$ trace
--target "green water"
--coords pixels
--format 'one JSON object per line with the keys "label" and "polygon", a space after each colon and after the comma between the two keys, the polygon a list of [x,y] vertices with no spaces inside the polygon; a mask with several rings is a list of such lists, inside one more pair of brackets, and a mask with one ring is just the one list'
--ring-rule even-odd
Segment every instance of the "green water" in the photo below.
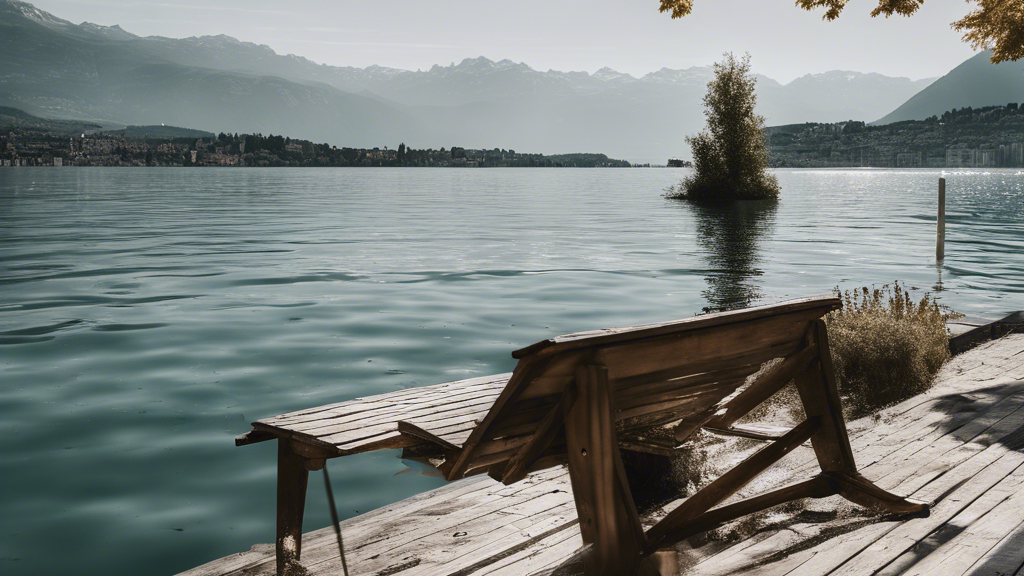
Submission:
{"label": "green water", "polygon": [[[899,279],[920,290],[937,290],[942,302],[970,314],[1024,310],[1024,175],[1014,171],[949,173],[946,259],[940,267],[934,261],[935,171],[781,171],[782,202],[723,209],[700,209],[661,198],[662,189],[680,179],[682,170],[206,169],[0,169],[0,560],[0,574],[170,574],[274,538],[274,447],[271,443],[236,449],[232,440],[255,419],[305,407],[403,388],[512,370],[510,351],[554,334],[691,316],[695,313]],[[331,461],[341,514],[350,516],[438,485],[437,479],[406,473],[394,450]],[[328,515],[319,480],[314,476],[307,505],[307,529],[327,525]]]}

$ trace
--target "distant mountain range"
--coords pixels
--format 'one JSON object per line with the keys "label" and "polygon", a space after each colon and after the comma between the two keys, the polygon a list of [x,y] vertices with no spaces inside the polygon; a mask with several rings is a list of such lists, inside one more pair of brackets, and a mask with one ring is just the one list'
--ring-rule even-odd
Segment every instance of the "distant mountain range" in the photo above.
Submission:
{"label": "distant mountain range", "polygon": [[0,106],[0,130],[11,129],[15,128],[23,131],[38,132],[60,136],[72,136],[101,129],[102,125],[74,120],[57,120],[37,117],[11,107]]}
{"label": "distant mountain range", "polygon": [[908,120],[923,120],[934,115],[939,116],[949,110],[966,107],[977,108],[1004,105],[1010,103],[1024,103],[1024,61],[1014,62],[1004,62],[994,66],[990,61],[992,51],[984,51],[967,60],[873,124],[886,124]]}
{"label": "distant mountain range", "polygon": [[[424,71],[408,71],[376,66],[361,68],[327,66],[223,35],[178,39],[136,36],[116,26],[73,24],[23,2],[0,0],[0,103],[45,116],[117,124],[169,124],[213,131],[275,133],[343,146],[396,146],[400,141],[417,148],[451,146],[524,149],[541,152],[601,152],[635,161],[662,161],[669,156],[687,154],[684,136],[697,132],[704,124],[701,99],[713,74],[710,67],[659,70],[638,78],[606,68],[593,73],[542,71],[509,60],[493,61],[482,57]],[[760,75],[758,82],[758,109],[770,125],[880,118],[929,86],[933,79],[915,81],[872,74],[835,71],[801,77],[785,85]]]}

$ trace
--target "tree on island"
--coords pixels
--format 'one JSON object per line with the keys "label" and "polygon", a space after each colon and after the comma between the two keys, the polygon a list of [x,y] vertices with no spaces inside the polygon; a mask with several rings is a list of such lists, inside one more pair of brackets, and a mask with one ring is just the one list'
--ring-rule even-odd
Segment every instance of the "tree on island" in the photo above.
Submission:
{"label": "tree on island", "polygon": [[[967,0],[968,3],[976,4],[980,7],[952,25],[954,29],[964,33],[963,40],[976,49],[993,49],[991,61],[997,63],[1024,58],[1024,10],[1020,0]],[[914,14],[925,0],[879,0],[878,6],[870,13],[872,17],[883,15],[887,18],[895,14],[906,16]],[[830,21],[837,19],[849,0],[797,0],[795,5],[809,11],[823,6],[826,10],[822,19]],[[694,0],[660,0],[660,12],[670,12],[673,19],[683,17],[691,13]]]}
{"label": "tree on island", "polygon": [[705,202],[721,202],[733,200],[760,200],[777,198],[779,191],[778,179],[768,172],[769,150],[764,129],[766,120],[755,113],[756,97],[754,91],[756,80],[750,72],[750,55],[738,59],[731,53],[726,53],[723,61],[714,64],[715,77],[709,84],[704,100],[707,127],[696,136],[687,137],[693,156],[694,172],[683,179],[678,188],[670,191],[669,197]]}

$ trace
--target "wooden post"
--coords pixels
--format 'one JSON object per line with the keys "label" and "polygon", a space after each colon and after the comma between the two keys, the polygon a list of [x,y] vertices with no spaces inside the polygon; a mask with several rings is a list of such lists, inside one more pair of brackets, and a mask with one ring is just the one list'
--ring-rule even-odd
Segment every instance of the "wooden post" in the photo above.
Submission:
{"label": "wooden post", "polygon": [[941,262],[944,258],[945,222],[945,178],[939,178],[937,218],[936,239],[936,260]]}
{"label": "wooden post", "polygon": [[301,549],[302,524],[308,476],[308,471],[303,458],[291,449],[289,440],[281,438],[278,442],[277,514],[276,556],[278,576],[283,576],[287,573],[289,565],[299,560]]}

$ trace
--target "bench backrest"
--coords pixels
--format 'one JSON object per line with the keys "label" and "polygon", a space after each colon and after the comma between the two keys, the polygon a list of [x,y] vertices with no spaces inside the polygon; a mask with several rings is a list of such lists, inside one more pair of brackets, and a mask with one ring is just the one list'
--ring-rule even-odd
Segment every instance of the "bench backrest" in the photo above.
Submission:
{"label": "bench backrest", "polygon": [[501,475],[502,467],[515,466],[517,473],[505,475],[506,482],[520,479],[525,470],[564,461],[565,441],[561,425],[566,405],[571,405],[576,368],[585,364],[606,367],[615,424],[620,432],[670,423],[707,410],[735,391],[768,360],[790,357],[805,347],[809,328],[825,314],[841,307],[841,300],[832,296],[815,296],[772,305],[706,315],[664,323],[584,332],[551,338],[512,353],[519,361],[507,385],[483,420],[474,429],[457,454],[452,454],[442,469],[449,480],[488,469]]}

